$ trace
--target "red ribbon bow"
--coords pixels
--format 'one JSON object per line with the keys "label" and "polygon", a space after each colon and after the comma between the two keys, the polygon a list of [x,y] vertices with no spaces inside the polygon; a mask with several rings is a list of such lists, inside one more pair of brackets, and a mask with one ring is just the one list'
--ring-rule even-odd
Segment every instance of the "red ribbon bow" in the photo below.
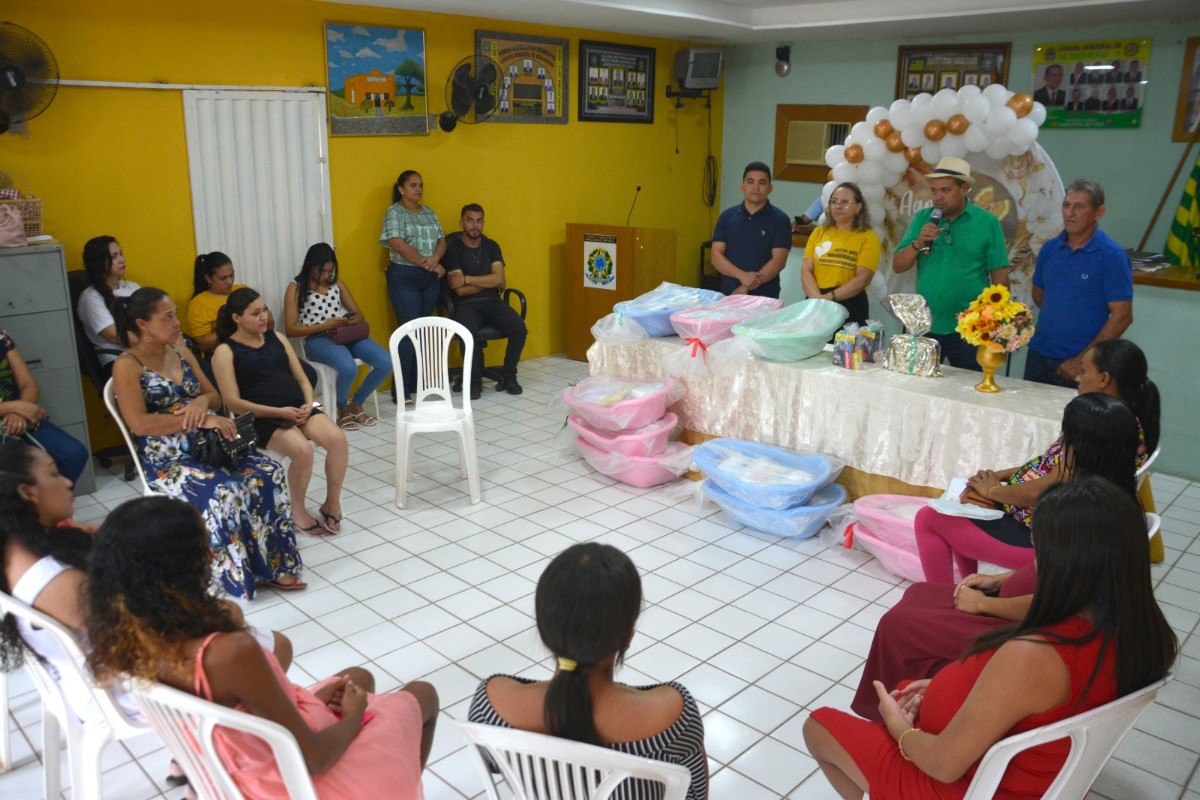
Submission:
{"label": "red ribbon bow", "polygon": [[684,339],[685,344],[692,344],[691,355],[692,358],[697,358],[697,351],[701,351],[706,355],[707,351],[707,347],[701,339],[693,337],[689,337]]}

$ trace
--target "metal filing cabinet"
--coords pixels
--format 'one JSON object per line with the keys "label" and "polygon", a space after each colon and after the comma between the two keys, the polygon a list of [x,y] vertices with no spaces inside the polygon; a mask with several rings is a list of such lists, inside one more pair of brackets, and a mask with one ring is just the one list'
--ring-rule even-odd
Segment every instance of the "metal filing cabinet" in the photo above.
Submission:
{"label": "metal filing cabinet", "polygon": [[[74,334],[73,311],[70,306],[63,249],[59,244],[0,249],[0,328],[12,337],[40,388],[40,403],[48,412],[52,421],[91,449],[89,438]],[[95,488],[94,464],[90,461],[76,484],[76,494],[92,493]]]}

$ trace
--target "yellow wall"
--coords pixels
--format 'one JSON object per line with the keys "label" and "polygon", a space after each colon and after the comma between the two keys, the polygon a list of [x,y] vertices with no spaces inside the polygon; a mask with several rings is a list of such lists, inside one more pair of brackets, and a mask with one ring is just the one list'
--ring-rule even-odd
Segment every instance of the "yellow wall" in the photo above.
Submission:
{"label": "yellow wall", "polygon": [[[343,273],[373,324],[374,337],[384,342],[393,322],[381,272],[387,257],[377,241],[392,182],[403,168],[423,173],[426,203],[437,211],[446,230],[457,230],[458,209],[467,201],[481,202],[487,210],[487,233],[501,243],[508,264],[508,283],[524,290],[530,299],[528,358],[565,350],[565,224],[570,221],[623,224],[636,184],[643,187],[632,224],[677,230],[679,280],[693,281],[698,244],[710,237],[713,214],[699,200],[710,125],[703,101],[690,101],[678,113],[663,95],[678,42],[501,21],[300,0],[153,2],[146,0],[6,0],[4,17],[37,33],[54,52],[64,79],[271,86],[325,85],[323,21],[424,28],[431,110],[443,110],[442,84],[453,65],[473,52],[476,27],[570,39],[570,122],[565,125],[482,124],[424,136],[332,137],[330,146],[333,231]],[[181,303],[190,295],[194,240],[181,96],[175,91],[61,87],[50,109],[29,123],[29,137],[0,136],[0,169],[45,200],[45,229],[65,244],[69,268],[79,268],[82,243],[99,233],[117,235],[127,256],[131,280],[165,288]],[[657,47],[656,121],[651,125],[576,122],[579,38]],[[713,153],[720,153],[723,104],[717,91],[711,114]]]}

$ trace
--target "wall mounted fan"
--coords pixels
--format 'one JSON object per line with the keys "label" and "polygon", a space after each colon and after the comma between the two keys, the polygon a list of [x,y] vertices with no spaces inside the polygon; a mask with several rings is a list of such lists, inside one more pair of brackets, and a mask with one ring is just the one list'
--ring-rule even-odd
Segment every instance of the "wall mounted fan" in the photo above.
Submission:
{"label": "wall mounted fan", "polygon": [[439,127],[446,132],[452,131],[458,123],[473,124],[484,121],[492,115],[496,109],[500,71],[498,64],[490,57],[480,52],[462,60],[452,69],[445,90],[447,111],[438,116]]}
{"label": "wall mounted fan", "polygon": [[28,29],[10,22],[0,22],[0,134],[22,124],[43,112],[55,97],[59,82],[58,65],[53,54],[42,40]]}

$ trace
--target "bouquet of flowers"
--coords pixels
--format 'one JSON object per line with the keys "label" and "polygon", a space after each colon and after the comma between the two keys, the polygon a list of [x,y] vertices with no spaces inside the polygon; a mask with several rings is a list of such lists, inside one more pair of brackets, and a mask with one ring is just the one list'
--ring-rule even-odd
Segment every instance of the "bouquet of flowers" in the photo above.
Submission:
{"label": "bouquet of flowers", "polygon": [[990,352],[1011,353],[1028,344],[1035,330],[1033,317],[1028,307],[1021,302],[1013,300],[1007,287],[1000,285],[990,285],[966,309],[958,314],[956,330],[968,343],[978,347],[986,347]]}

